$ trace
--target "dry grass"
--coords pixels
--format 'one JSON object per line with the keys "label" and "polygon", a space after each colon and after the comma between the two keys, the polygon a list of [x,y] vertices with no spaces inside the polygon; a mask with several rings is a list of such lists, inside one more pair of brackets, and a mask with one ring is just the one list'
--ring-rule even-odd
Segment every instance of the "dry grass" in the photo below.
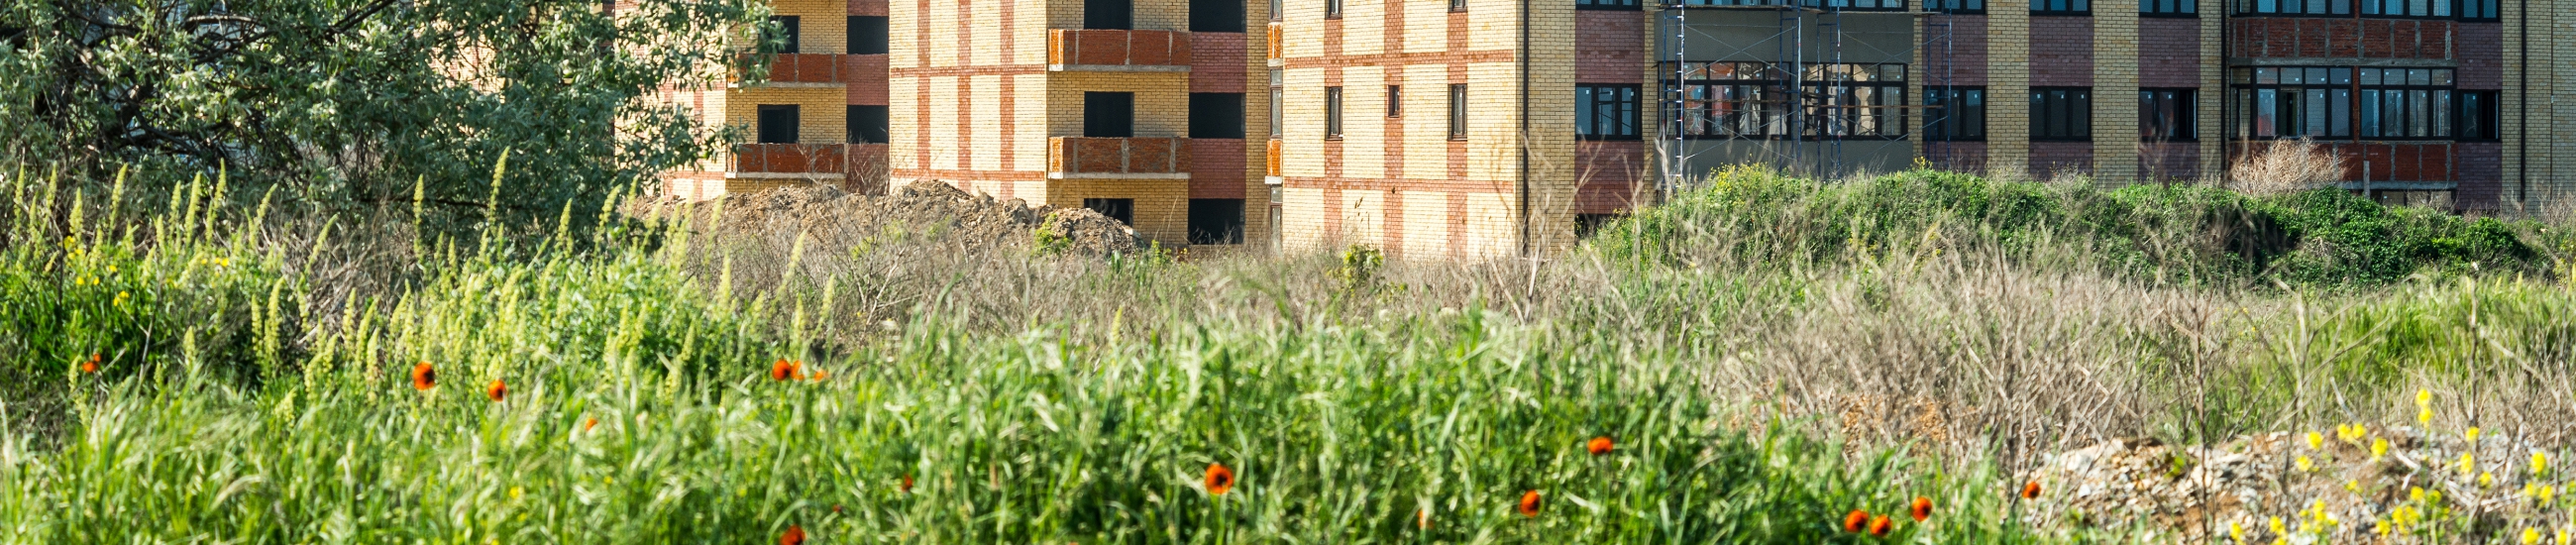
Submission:
{"label": "dry grass", "polygon": [[2275,140],[2247,153],[2230,166],[2231,189],[2257,196],[2279,195],[2329,187],[2342,179],[2347,167],[2342,157],[2309,140]]}

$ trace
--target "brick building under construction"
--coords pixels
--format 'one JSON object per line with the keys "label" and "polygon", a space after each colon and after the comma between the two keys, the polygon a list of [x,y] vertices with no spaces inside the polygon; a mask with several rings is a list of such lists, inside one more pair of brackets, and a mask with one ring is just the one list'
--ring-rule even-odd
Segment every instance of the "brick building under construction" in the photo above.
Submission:
{"label": "brick building under construction", "polygon": [[2576,88],[2558,85],[2561,66],[2576,79],[2576,29],[2520,0],[2010,0],[773,0],[791,45],[764,83],[676,94],[710,122],[741,126],[757,138],[697,171],[672,173],[670,190],[701,198],[786,183],[833,183],[871,191],[929,180],[1054,206],[1095,208],[1168,245],[1240,247],[1372,244],[1400,257],[1492,257],[1541,250],[1724,164],[1757,163],[1828,177],[1903,169],[1919,160],[1957,170],[2089,175],[2100,184],[2213,179],[2252,147],[2283,139],[2311,139],[2345,156],[2347,187],[2392,200],[2443,199],[2465,209],[2511,210],[2576,193],[2576,152],[2550,139],[2548,126],[2576,126]]}

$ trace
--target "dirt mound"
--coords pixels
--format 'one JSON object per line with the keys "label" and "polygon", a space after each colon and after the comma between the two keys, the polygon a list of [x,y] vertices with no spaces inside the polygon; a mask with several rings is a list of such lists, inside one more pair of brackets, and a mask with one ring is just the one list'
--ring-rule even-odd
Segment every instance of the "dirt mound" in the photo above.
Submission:
{"label": "dirt mound", "polygon": [[2432,434],[2400,425],[2392,428],[2351,427],[2329,431],[2258,434],[2206,446],[2169,444],[2147,439],[2115,440],[2053,455],[2027,478],[2042,483],[2045,492],[2022,512],[2030,523],[2106,527],[2131,526],[2185,542],[2300,543],[2360,543],[2376,541],[2383,531],[2401,535],[2440,528],[2488,537],[2540,518],[2563,521],[2564,515],[2540,516],[2552,494],[2538,487],[2565,485],[2537,462],[2527,469],[2522,462],[2537,452],[2531,445],[2505,438]]}
{"label": "dirt mound", "polygon": [[641,202],[628,208],[629,214],[660,219],[687,219],[691,225],[714,225],[717,232],[730,235],[768,232],[805,233],[818,248],[847,248],[864,244],[915,242],[950,245],[961,250],[1000,247],[1021,248],[1044,243],[1049,250],[1088,255],[1137,252],[1140,246],[1131,227],[1087,209],[1059,209],[1015,199],[997,200],[988,195],[971,194],[941,181],[911,184],[889,196],[855,195],[824,185],[781,188],[754,193],[730,195],[716,201],[693,202],[672,198]]}

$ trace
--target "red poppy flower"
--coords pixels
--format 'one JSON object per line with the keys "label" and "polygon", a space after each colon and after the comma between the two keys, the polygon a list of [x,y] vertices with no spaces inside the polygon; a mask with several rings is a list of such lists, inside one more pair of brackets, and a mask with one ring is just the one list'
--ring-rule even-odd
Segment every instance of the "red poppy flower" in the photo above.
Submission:
{"label": "red poppy flower", "polygon": [[587,418],[582,429],[583,432],[590,432],[598,423],[597,418]]}
{"label": "red poppy flower", "polygon": [[1596,456],[1604,455],[1612,451],[1614,446],[1611,438],[1607,436],[1602,436],[1591,439],[1587,445],[1587,450],[1589,454]]}
{"label": "red poppy flower", "polygon": [[1923,522],[1929,517],[1933,509],[1933,504],[1931,499],[1927,497],[1915,497],[1911,503],[1910,508],[1910,513],[1913,519],[1917,522]]}
{"label": "red poppy flower", "polygon": [[101,359],[101,354],[93,353],[88,360],[81,365],[81,369],[83,373],[95,374],[98,370]]}
{"label": "red poppy flower", "polygon": [[2023,499],[2036,499],[2042,494],[2042,487],[2038,481],[2034,480],[2026,483],[2019,493]]}
{"label": "red poppy flower", "polygon": [[1535,490],[1529,490],[1521,497],[1518,504],[1518,512],[1527,517],[1534,517],[1538,515],[1542,506],[1541,501],[1541,494]]}
{"label": "red poppy flower", "polygon": [[1206,470],[1204,478],[1204,484],[1207,490],[1213,495],[1224,495],[1235,485],[1235,475],[1230,469],[1220,464],[1212,463]]}
{"label": "red poppy flower", "polygon": [[912,476],[908,475],[905,475],[900,478],[899,485],[899,492],[907,493],[914,487],[914,480]]}
{"label": "red poppy flower", "polygon": [[416,390],[430,390],[436,386],[436,373],[434,369],[429,363],[424,361],[417,364],[411,372],[410,377]]}
{"label": "red poppy flower", "polygon": [[771,378],[775,381],[784,381],[798,378],[798,363],[781,358],[774,363],[770,371]]}
{"label": "red poppy flower", "polygon": [[1847,532],[1857,533],[1863,531],[1865,525],[1868,521],[1870,516],[1866,511],[1860,510],[1853,510],[1844,517],[1842,527]]}
{"label": "red poppy flower", "polygon": [[1869,522],[1868,529],[1869,534],[1873,536],[1883,537],[1889,532],[1892,527],[1892,523],[1888,516],[1880,515],[1875,517]]}
{"label": "red poppy flower", "polygon": [[779,545],[802,545],[806,539],[805,533],[800,526],[792,525],[779,537]]}
{"label": "red poppy flower", "polygon": [[504,381],[496,379],[487,387],[485,392],[490,399],[495,402],[500,402],[504,401],[507,393],[507,387]]}

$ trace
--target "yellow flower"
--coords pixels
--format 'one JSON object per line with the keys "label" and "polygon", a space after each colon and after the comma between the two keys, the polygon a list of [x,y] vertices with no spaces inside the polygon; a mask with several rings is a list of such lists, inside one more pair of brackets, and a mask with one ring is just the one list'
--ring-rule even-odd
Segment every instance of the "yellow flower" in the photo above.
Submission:
{"label": "yellow flower", "polygon": [[2309,448],[2313,450],[2322,448],[2323,442],[2323,435],[2317,432],[2312,431],[2307,433],[2306,437]]}
{"label": "yellow flower", "polygon": [[2533,495],[2544,507],[2554,501],[2555,487],[2551,485],[2536,485]]}
{"label": "yellow flower", "polygon": [[2462,476],[2469,476],[2475,472],[2475,466],[2473,453],[2463,452],[2458,461],[2459,470]]}
{"label": "yellow flower", "polygon": [[2433,418],[2433,411],[2428,407],[2423,408],[2419,408],[2418,419],[2420,423],[2429,424]]}
{"label": "yellow flower", "polygon": [[2546,474],[2548,469],[2548,462],[2547,455],[2542,451],[2535,450],[2532,454],[2530,462],[2532,468],[2532,472],[2535,476]]}
{"label": "yellow flower", "polygon": [[2419,407],[2429,407],[2432,399],[2432,395],[2429,389],[2419,389],[2416,399]]}
{"label": "yellow flower", "polygon": [[2352,479],[2347,481],[2345,488],[2349,491],[2357,494],[2361,492],[2361,487],[2359,481],[2356,479]]}
{"label": "yellow flower", "polygon": [[2389,448],[2389,444],[2385,438],[2379,438],[2374,440],[2371,446],[2371,461],[2374,462],[2384,457]]}
{"label": "yellow flower", "polygon": [[2410,501],[2421,502],[2426,499],[2425,491],[2420,487],[2410,487],[2409,492],[2409,497]]}
{"label": "yellow flower", "polygon": [[125,291],[119,291],[114,301],[114,305],[121,306],[127,303],[130,299],[130,294]]}
{"label": "yellow flower", "polygon": [[2272,533],[2276,535],[2287,535],[2287,529],[2282,519],[2276,516],[2269,519],[2268,526]]}
{"label": "yellow flower", "polygon": [[2480,428],[2474,426],[2467,428],[2464,432],[2464,438],[2466,442],[2473,443],[2478,441],[2480,434]]}
{"label": "yellow flower", "polygon": [[2525,545],[2538,545],[2541,539],[2541,532],[2536,528],[2527,528],[2522,535],[2522,543]]}
{"label": "yellow flower", "polygon": [[520,498],[522,494],[522,488],[515,486],[509,490],[508,495],[511,499],[515,500]]}
{"label": "yellow flower", "polygon": [[2301,455],[2296,458],[2296,465],[2299,470],[2303,472],[2309,472],[2315,470],[2311,458],[2305,455]]}
{"label": "yellow flower", "polygon": [[2493,476],[2491,472],[2480,472],[2476,481],[2479,487],[2491,487],[2493,483]]}
{"label": "yellow flower", "polygon": [[2233,542],[2240,544],[2245,543],[2244,529],[2240,522],[2231,521],[2229,534]]}

